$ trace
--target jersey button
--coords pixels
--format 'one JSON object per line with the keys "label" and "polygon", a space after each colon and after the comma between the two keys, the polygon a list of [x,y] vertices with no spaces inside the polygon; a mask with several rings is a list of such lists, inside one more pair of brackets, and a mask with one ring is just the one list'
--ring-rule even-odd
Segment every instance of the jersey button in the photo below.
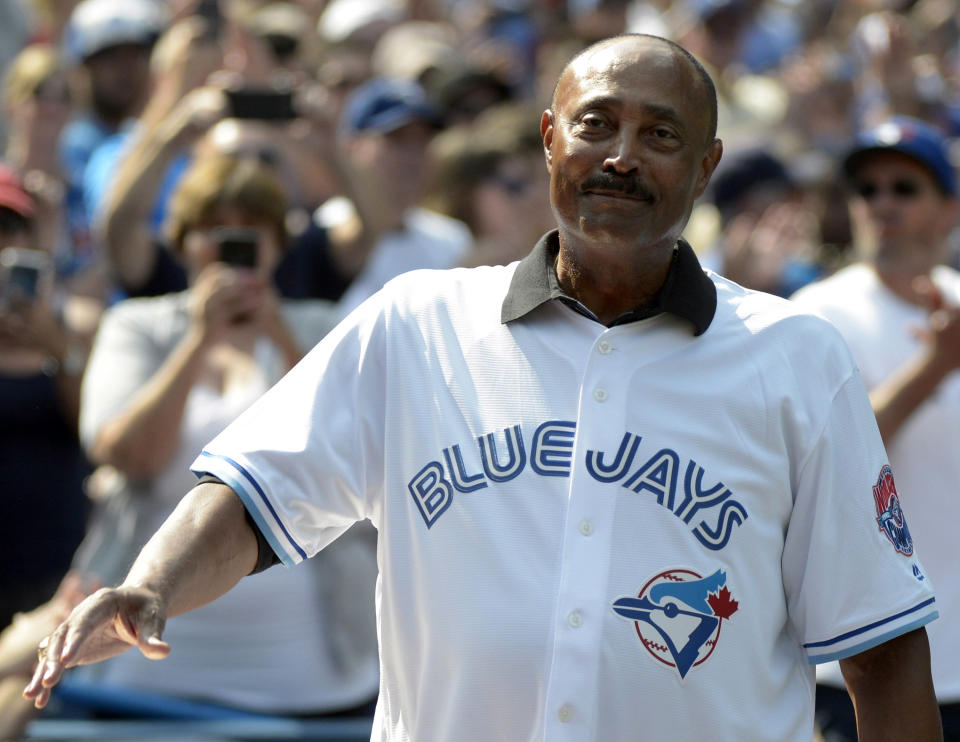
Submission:
{"label": "jersey button", "polygon": [[581,627],[583,623],[583,619],[582,614],[578,611],[573,611],[568,615],[567,619],[569,626],[573,628],[577,628]]}
{"label": "jersey button", "polygon": [[612,351],[613,347],[609,341],[605,340],[600,340],[597,346],[597,349],[599,353],[604,355],[608,354]]}
{"label": "jersey button", "polygon": [[608,392],[603,388],[598,388],[594,390],[593,395],[594,399],[598,402],[605,402],[608,398]]}
{"label": "jersey button", "polygon": [[558,710],[557,714],[558,718],[561,722],[566,723],[570,722],[573,718],[574,713],[572,707],[568,704],[563,704]]}
{"label": "jersey button", "polygon": [[580,522],[579,526],[579,530],[581,534],[585,536],[590,536],[593,532],[594,528],[591,521],[585,519]]}

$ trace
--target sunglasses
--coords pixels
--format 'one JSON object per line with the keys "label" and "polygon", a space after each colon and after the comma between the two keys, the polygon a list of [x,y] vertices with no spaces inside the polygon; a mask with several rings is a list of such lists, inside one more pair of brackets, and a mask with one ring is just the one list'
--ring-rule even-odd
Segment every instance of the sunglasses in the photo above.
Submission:
{"label": "sunglasses", "polygon": [[883,187],[873,182],[861,182],[855,185],[855,190],[858,195],[865,200],[871,200],[884,192],[892,194],[895,198],[904,200],[916,197],[921,191],[920,185],[915,181],[907,179],[898,179],[887,186]]}
{"label": "sunglasses", "polygon": [[515,195],[523,195],[533,184],[529,179],[504,176],[495,176],[491,181],[500,187],[510,194]]}

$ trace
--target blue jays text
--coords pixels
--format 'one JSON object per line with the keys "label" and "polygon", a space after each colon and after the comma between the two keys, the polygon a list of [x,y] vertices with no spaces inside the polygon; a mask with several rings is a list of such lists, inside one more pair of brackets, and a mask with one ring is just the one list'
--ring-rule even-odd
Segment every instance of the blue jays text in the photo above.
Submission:
{"label": "blue jays text", "polygon": [[[617,484],[636,493],[647,493],[690,527],[692,533],[707,549],[718,550],[724,548],[733,533],[748,517],[747,510],[722,482],[711,482],[700,465],[692,459],[684,461],[673,449],[663,448],[648,456],[638,456],[642,436],[625,432],[616,451],[586,450],[584,465],[588,474],[599,482]],[[408,488],[428,528],[432,527],[453,503],[457,493],[469,493],[516,478],[528,465],[537,475],[569,477],[571,472],[576,422],[552,420],[538,426],[530,439],[528,452],[521,425],[508,426],[501,433],[491,432],[476,438],[481,463],[480,470],[467,470],[460,443],[443,449],[439,459],[428,462],[408,483]]]}

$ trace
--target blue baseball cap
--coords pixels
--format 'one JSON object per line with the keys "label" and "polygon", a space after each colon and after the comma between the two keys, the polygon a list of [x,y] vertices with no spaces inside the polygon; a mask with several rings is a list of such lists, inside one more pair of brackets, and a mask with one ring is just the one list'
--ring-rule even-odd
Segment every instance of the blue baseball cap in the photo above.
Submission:
{"label": "blue baseball cap", "polygon": [[896,151],[911,157],[923,165],[932,173],[942,192],[952,196],[957,194],[956,177],[949,156],[948,139],[939,129],[918,119],[896,115],[873,128],[859,133],[855,139],[854,146],[844,159],[843,167],[848,177],[853,177],[862,157],[871,152]]}
{"label": "blue baseball cap", "polygon": [[345,104],[342,122],[344,129],[349,133],[388,133],[411,123],[421,121],[438,127],[441,122],[439,110],[428,98],[423,88],[414,81],[396,78],[373,78],[353,91]]}

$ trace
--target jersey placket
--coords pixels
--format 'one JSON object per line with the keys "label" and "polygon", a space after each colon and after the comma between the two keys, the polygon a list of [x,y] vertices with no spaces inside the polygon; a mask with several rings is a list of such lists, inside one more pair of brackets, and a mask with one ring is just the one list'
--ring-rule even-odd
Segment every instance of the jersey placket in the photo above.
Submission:
{"label": "jersey placket", "polygon": [[616,502],[609,489],[588,475],[583,464],[585,453],[583,441],[590,441],[592,431],[623,429],[625,376],[618,369],[617,338],[623,334],[624,328],[612,328],[598,336],[589,351],[581,384],[575,447],[560,569],[559,592],[553,620],[554,635],[544,714],[545,739],[579,741],[591,738],[595,725],[598,664],[601,654],[604,613],[609,602],[607,588]]}

